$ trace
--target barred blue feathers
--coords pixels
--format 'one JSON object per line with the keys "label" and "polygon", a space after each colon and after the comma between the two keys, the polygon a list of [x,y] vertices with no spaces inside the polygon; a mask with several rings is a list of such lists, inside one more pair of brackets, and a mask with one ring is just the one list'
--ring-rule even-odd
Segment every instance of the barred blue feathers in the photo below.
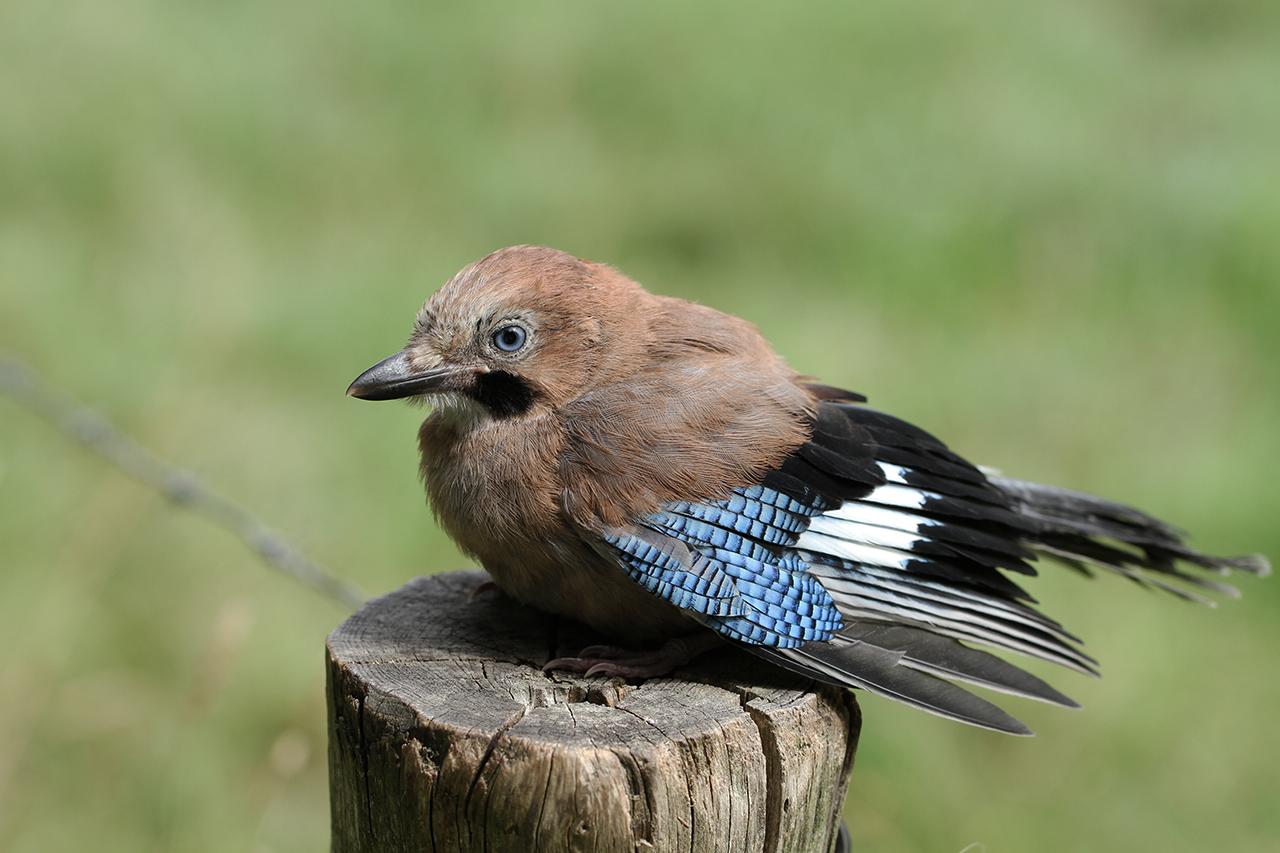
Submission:
{"label": "barred blue feathers", "polygon": [[737,490],[731,498],[704,503],[674,502],[665,511],[644,519],[637,530],[608,530],[601,536],[616,552],[630,576],[651,592],[685,610],[725,637],[755,646],[793,649],[807,642],[828,640],[845,624],[832,598],[798,554],[776,550],[794,545],[809,519],[822,510],[774,490],[757,485]]}

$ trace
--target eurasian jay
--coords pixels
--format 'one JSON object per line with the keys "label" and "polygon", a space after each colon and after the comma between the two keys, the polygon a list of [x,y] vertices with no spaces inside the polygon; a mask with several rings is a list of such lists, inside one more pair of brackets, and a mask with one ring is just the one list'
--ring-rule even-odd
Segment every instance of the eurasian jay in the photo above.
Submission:
{"label": "eurasian jay", "polygon": [[1190,548],[1176,529],[1134,508],[1064,489],[1017,480],[974,466],[927,432],[864,405],[862,396],[818,383],[791,370],[750,323],[701,305],[651,294],[615,269],[548,248],[520,246],[498,251],[462,269],[425,303],[406,347],[357,377],[347,392],[361,399],[423,398],[433,409],[420,428],[421,473],[439,524],[516,600],[591,625],[626,646],[595,646],[547,668],[626,677],[659,676],[724,638],[775,664],[828,683],[860,688],[966,723],[1019,735],[1030,731],[998,707],[952,683],[959,682],[1070,707],[1075,703],[1044,681],[973,645],[1016,652],[1092,675],[1098,671],[1076,637],[1044,613],[1010,575],[1035,575],[1030,561],[1045,555],[1087,574],[1096,567],[1195,600],[1200,589],[1233,595],[1235,589],[1186,570],[1269,572],[1263,556],[1220,558]]}

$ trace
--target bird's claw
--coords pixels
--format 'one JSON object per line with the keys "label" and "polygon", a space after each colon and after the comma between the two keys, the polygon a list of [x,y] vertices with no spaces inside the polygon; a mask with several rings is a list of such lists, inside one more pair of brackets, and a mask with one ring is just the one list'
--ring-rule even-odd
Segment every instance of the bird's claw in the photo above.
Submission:
{"label": "bird's claw", "polygon": [[556,658],[547,662],[542,668],[542,672],[563,671],[576,673],[588,678],[597,677],[612,677],[628,679],[639,679],[666,676],[709,647],[706,637],[693,642],[686,639],[670,640],[657,650],[640,652],[616,646],[600,644],[589,646],[581,650],[577,656]]}
{"label": "bird's claw", "polygon": [[556,671],[576,673],[586,678],[602,677],[630,679],[651,678],[669,674],[679,663],[657,653],[640,653],[628,652],[624,655],[606,659],[585,655],[585,648],[583,656],[557,658],[547,662],[541,670],[545,673]]}
{"label": "bird's claw", "polygon": [[474,601],[484,596],[495,593],[502,594],[501,588],[493,580],[486,580],[477,585],[471,592],[468,598],[469,601]]}
{"label": "bird's claw", "polygon": [[670,673],[670,666],[644,666],[620,664],[616,661],[600,661],[585,672],[584,676],[588,678],[597,677],[606,677],[627,679],[656,677]]}
{"label": "bird's claw", "polygon": [[638,653],[633,650],[618,646],[603,644],[586,646],[578,654],[578,658],[591,658],[602,661],[607,660],[615,660],[649,653]]}
{"label": "bird's claw", "polygon": [[577,657],[559,657],[548,661],[540,668],[545,675],[555,671],[569,672],[583,674],[596,662]]}

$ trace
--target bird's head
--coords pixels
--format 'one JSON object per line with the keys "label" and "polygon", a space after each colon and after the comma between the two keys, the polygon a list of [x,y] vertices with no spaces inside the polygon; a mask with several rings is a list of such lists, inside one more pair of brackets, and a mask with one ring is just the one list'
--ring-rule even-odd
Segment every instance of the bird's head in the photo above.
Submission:
{"label": "bird's head", "polygon": [[419,312],[407,346],[361,374],[348,388],[348,395],[369,400],[420,398],[446,411],[456,409],[501,419],[559,407],[634,365],[643,349],[643,324],[634,323],[648,296],[640,287],[608,266],[587,262],[555,249],[519,245],[498,251],[462,269],[428,300]]}

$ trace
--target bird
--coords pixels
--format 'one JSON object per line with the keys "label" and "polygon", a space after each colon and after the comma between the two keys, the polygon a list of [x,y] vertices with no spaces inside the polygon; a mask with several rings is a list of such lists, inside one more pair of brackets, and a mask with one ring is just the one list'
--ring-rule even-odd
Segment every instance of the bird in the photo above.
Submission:
{"label": "bird", "polygon": [[1214,557],[1197,550],[1172,526],[1133,507],[1076,491],[1016,479],[971,463],[927,431],[869,406],[865,397],[793,371],[751,323],[713,308],[649,291],[613,267],[546,247],[523,245],[496,250],[453,275],[419,310],[407,345],[356,377],[347,394],[365,400],[409,399],[430,406],[418,434],[421,477],[437,520],[463,552],[480,562],[501,592],[532,607],[589,625],[611,640],[547,662],[546,669],[637,680],[663,675],[726,642],[816,681],[863,690],[960,722],[1008,734],[1030,735],[1028,728],[973,687],[1075,708],[1075,701],[1001,655],[1013,653],[1093,676],[1100,670],[1080,639],[1044,612],[1025,586],[1042,557],[1089,576],[1099,569],[1195,602],[1238,592],[1215,577],[1237,571],[1266,576],[1271,567],[1263,556]]}

